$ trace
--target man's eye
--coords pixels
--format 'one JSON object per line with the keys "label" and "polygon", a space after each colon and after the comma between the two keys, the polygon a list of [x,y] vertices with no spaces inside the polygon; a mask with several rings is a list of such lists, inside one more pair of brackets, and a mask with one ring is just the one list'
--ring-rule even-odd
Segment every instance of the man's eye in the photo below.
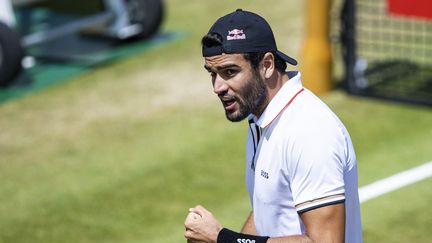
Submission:
{"label": "man's eye", "polygon": [[226,75],[228,76],[232,76],[237,72],[235,70],[231,69],[227,69],[225,72]]}

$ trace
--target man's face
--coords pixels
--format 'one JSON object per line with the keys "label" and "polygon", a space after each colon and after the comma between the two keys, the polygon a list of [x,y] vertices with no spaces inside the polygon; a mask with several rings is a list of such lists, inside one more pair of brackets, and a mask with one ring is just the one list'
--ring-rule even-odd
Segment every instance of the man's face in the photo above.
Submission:
{"label": "man's face", "polygon": [[240,54],[224,54],[205,58],[205,67],[210,73],[212,78],[213,90],[219,97],[224,107],[227,119],[234,122],[242,120],[252,113],[259,116],[265,107],[267,100],[267,90],[265,82],[257,70],[253,70],[249,62]]}

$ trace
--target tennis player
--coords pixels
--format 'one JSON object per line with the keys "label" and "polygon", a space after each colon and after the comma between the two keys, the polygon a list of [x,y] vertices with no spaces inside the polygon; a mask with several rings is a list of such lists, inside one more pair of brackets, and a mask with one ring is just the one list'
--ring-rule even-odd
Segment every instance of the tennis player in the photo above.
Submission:
{"label": "tennis player", "polygon": [[249,123],[246,148],[246,182],[252,209],[241,231],[237,232],[226,228],[204,207],[198,206],[191,208],[185,222],[185,236],[188,242],[247,243],[306,242],[344,242],[355,243],[362,242],[356,158],[353,146],[347,130],[335,114],[318,98],[302,85],[300,72],[294,71],[286,72],[287,64],[296,65],[296,60],[279,51],[269,24],[261,17],[254,13],[239,9],[218,19],[202,39],[202,51],[205,61],[205,68],[211,75],[214,93],[220,98],[228,120],[235,122],[247,119]]}

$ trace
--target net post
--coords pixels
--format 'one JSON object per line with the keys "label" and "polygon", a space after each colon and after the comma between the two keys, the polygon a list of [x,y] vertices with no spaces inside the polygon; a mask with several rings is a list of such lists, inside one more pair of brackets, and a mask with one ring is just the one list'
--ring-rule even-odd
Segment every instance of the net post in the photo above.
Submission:
{"label": "net post", "polygon": [[332,60],[330,39],[329,35],[330,25],[330,14],[331,0],[321,0],[317,1],[311,0],[306,0],[305,36],[302,47],[301,54],[300,68],[302,72],[302,80],[305,86],[313,92],[319,95],[327,92],[332,89],[334,84],[332,78]]}
{"label": "net post", "polygon": [[356,93],[357,89],[354,84],[355,82],[356,76],[354,72],[355,68],[356,58],[357,53],[356,52],[355,35],[356,27],[355,8],[355,4],[354,0],[344,0],[342,9],[341,18],[341,38],[343,59],[345,68],[344,67],[345,73],[343,83],[344,88],[351,93]]}

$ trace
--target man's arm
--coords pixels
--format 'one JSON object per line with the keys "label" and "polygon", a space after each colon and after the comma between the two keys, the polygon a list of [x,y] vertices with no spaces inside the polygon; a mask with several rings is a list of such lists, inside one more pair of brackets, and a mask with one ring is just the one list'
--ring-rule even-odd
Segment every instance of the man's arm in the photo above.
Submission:
{"label": "man's arm", "polygon": [[241,233],[245,234],[256,235],[257,235],[256,228],[255,228],[253,212],[252,210],[248,217],[242,228]]}
{"label": "man's arm", "polygon": [[[300,242],[304,243],[309,242],[344,242],[345,224],[345,208],[343,203],[327,206],[308,211],[301,214],[300,216],[305,225],[306,231],[305,235],[290,236],[270,238],[265,242],[270,243],[293,243]],[[191,217],[187,217],[185,224],[186,229],[185,236],[190,242],[217,242],[218,235],[223,226],[215,219],[211,213],[201,206],[198,206],[190,211],[199,215],[197,218]],[[255,229],[253,222],[253,213],[251,213],[243,228],[253,225],[253,229]],[[249,235],[253,237],[255,234],[241,232],[246,236]],[[231,232],[233,233],[239,235],[239,233]],[[229,237],[233,236],[231,233]]]}
{"label": "man's arm", "polygon": [[327,206],[315,209],[302,213],[300,216],[305,225],[306,231],[305,235],[271,238],[266,243],[274,243],[309,242],[344,242],[345,234],[345,207],[343,203],[333,205]]}

